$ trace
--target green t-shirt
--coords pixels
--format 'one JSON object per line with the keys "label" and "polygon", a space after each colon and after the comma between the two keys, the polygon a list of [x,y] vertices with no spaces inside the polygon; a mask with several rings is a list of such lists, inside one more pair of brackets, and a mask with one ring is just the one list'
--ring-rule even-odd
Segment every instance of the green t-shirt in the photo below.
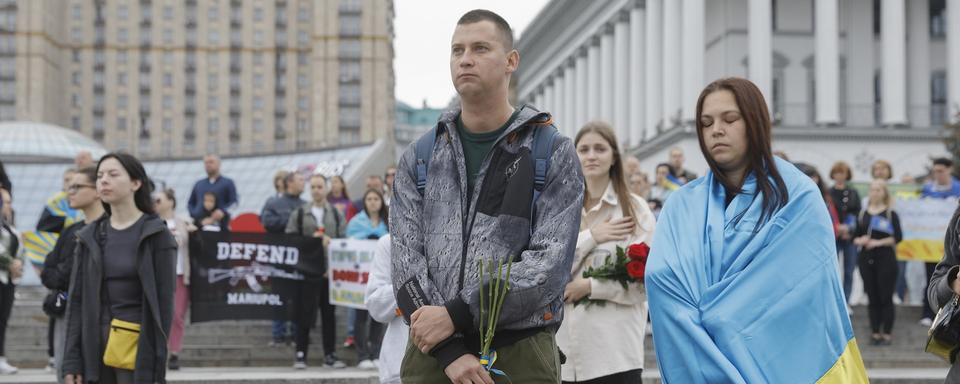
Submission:
{"label": "green t-shirt", "polygon": [[468,188],[468,199],[472,198],[475,181],[485,158],[492,149],[498,137],[515,121],[520,109],[516,109],[505,124],[493,132],[475,134],[468,131],[465,127],[460,117],[457,118],[457,127],[461,138],[465,160],[467,174]]}

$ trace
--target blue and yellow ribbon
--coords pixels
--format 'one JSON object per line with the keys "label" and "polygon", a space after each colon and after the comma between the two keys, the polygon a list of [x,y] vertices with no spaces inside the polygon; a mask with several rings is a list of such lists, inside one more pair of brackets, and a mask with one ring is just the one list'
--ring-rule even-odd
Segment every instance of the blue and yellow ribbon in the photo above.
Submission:
{"label": "blue and yellow ribbon", "polygon": [[59,236],[55,233],[42,231],[29,231],[22,234],[24,246],[23,247],[24,256],[33,264],[42,266],[46,257],[53,249]]}
{"label": "blue and yellow ribbon", "polygon": [[497,361],[498,356],[495,350],[491,350],[490,355],[484,355],[480,357],[480,362],[483,367],[489,372],[495,375],[507,377],[507,375],[501,370],[493,368],[494,363]]}

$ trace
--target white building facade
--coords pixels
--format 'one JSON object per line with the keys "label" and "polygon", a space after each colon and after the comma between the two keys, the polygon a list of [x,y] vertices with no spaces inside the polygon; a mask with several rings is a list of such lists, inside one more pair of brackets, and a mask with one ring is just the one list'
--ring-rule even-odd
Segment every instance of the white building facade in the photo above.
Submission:
{"label": "white building facade", "polygon": [[710,81],[729,76],[746,77],[758,85],[766,98],[774,123],[773,148],[785,152],[791,160],[811,163],[825,175],[835,161],[845,161],[853,166],[855,180],[869,180],[869,166],[877,158],[892,162],[896,177],[924,174],[932,156],[947,156],[944,125],[955,120],[960,112],[960,0],[619,0],[597,1],[552,0],[523,33],[517,45],[522,57],[516,87],[518,100],[553,113],[559,129],[571,138],[585,122],[597,119],[611,122],[622,144],[640,159],[646,172],[652,172],[656,164],[667,160],[670,148],[679,147],[686,153],[687,167],[703,175],[707,169],[694,130],[696,99]]}

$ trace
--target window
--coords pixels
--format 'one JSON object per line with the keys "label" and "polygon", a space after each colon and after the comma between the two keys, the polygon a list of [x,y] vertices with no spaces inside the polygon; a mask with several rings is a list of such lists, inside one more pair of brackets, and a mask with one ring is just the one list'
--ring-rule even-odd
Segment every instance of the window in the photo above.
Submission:
{"label": "window", "polygon": [[362,27],[360,15],[341,15],[339,18],[340,24],[339,31],[341,36],[360,36]]}
{"label": "window", "polygon": [[164,51],[163,54],[163,63],[168,65],[172,65],[173,63],[173,53],[170,51]]}
{"label": "window", "polygon": [[264,59],[264,55],[263,52],[257,51],[253,53],[253,64],[258,66],[263,64]]}
{"label": "window", "polygon": [[72,93],[72,103],[73,107],[81,107],[81,103],[79,94],[74,93],[73,95]]}
{"label": "window", "polygon": [[339,126],[342,128],[359,128],[361,123],[360,106],[354,107],[341,107],[339,113]]}
{"label": "window", "polygon": [[171,132],[172,130],[173,122],[172,124],[172,119],[168,118],[164,118],[162,121],[162,130],[165,132]]}
{"label": "window", "polygon": [[77,71],[76,71],[72,73],[72,83],[75,85],[80,85],[82,81],[81,78],[81,73]]}
{"label": "window", "polygon": [[307,52],[301,51],[297,53],[297,57],[298,65],[304,66],[309,64],[309,53]]}
{"label": "window", "polygon": [[128,59],[128,55],[126,50],[121,50],[117,51],[117,59],[118,63],[127,63]]}
{"label": "window", "polygon": [[118,42],[123,43],[127,43],[129,39],[128,32],[127,28],[119,28],[118,31]]}
{"label": "window", "polygon": [[217,90],[218,84],[218,79],[217,74],[213,73],[209,73],[208,76],[207,83],[208,81],[208,90],[213,91]]}
{"label": "window", "polygon": [[79,131],[81,128],[81,121],[79,117],[75,116],[73,116],[71,120],[72,120],[72,128],[75,130]]}
{"label": "window", "polygon": [[74,63],[80,63],[81,59],[81,54],[79,49],[73,49],[72,52],[72,58]]}
{"label": "window", "polygon": [[219,119],[217,118],[211,118],[209,119],[208,120],[208,133],[211,134],[215,134],[218,132],[219,124]]}
{"label": "window", "polygon": [[253,83],[256,88],[260,88],[264,86],[264,76],[261,74],[255,74],[254,77]]}
{"label": "window", "polygon": [[95,116],[93,125],[94,129],[94,132],[100,134],[100,139],[102,139],[102,136],[104,128],[104,123],[102,117],[96,117]]}
{"label": "window", "polygon": [[358,61],[341,61],[339,64],[340,76],[339,78],[341,83],[346,83],[359,82],[361,78],[361,63]]}
{"label": "window", "polygon": [[299,87],[304,88],[308,87],[309,86],[308,79],[307,75],[303,73],[299,73],[297,76],[297,83]]}
{"label": "window", "polygon": [[118,85],[126,85],[127,83],[127,74],[124,72],[119,72],[117,76],[117,81]]}
{"label": "window", "polygon": [[262,132],[264,129],[264,124],[262,119],[254,119],[253,124],[254,133],[255,132]]}
{"label": "window", "polygon": [[117,17],[122,20],[125,20],[129,18],[128,6],[122,4],[118,6],[117,11]]}
{"label": "window", "polygon": [[83,10],[80,4],[74,4],[72,7],[72,19],[76,21],[81,21],[83,17]]}
{"label": "window", "polygon": [[356,13],[362,11],[362,0],[340,0],[339,9],[339,13]]}
{"label": "window", "polygon": [[929,2],[930,22],[930,37],[942,38],[946,36],[946,0],[930,0]]}
{"label": "window", "polygon": [[254,21],[263,21],[264,17],[264,12],[263,8],[259,7],[255,7],[254,10]]}
{"label": "window", "polygon": [[301,45],[308,45],[310,41],[309,36],[309,34],[305,31],[299,31],[298,34],[298,43]]}
{"label": "window", "polygon": [[163,86],[168,88],[173,86],[173,80],[172,73],[164,73],[163,76]]}
{"label": "window", "polygon": [[253,99],[253,106],[254,110],[262,110],[264,106],[263,98],[259,96],[255,96]]}
{"label": "window", "polygon": [[117,122],[117,129],[122,131],[127,129],[127,121],[126,117],[118,117]]}
{"label": "window", "polygon": [[339,93],[339,101],[341,105],[345,104],[352,105],[360,105],[360,86],[356,84],[346,84],[340,86]]}
{"label": "window", "polygon": [[174,9],[173,7],[168,5],[169,6],[164,6],[163,11],[163,18],[166,20],[173,20],[174,16]]}
{"label": "window", "polygon": [[308,108],[308,104],[309,102],[307,97],[301,97],[299,98],[298,99],[298,108],[301,110],[307,110]]}
{"label": "window", "polygon": [[297,122],[297,130],[301,132],[302,132],[306,131],[308,127],[307,120],[305,119],[298,119]]}
{"label": "window", "polygon": [[81,28],[77,27],[73,27],[71,30],[71,38],[75,43],[79,43],[82,39],[82,33]]}
{"label": "window", "polygon": [[170,28],[165,28],[162,33],[163,33],[163,42],[166,44],[173,44],[173,32]]}
{"label": "window", "polygon": [[219,101],[217,96],[211,96],[213,95],[209,96],[208,97],[207,103],[208,109],[213,110],[219,109]]}
{"label": "window", "polygon": [[125,95],[119,95],[117,98],[117,105],[118,109],[126,109],[128,104],[127,103],[127,96]]}
{"label": "window", "polygon": [[208,31],[208,42],[212,44],[218,44],[219,42],[219,31],[215,30],[212,30]]}
{"label": "window", "polygon": [[259,30],[255,30],[253,36],[254,44],[259,46],[264,44],[264,37],[263,32]]}
{"label": "window", "polygon": [[362,47],[359,39],[341,39],[339,45],[339,56],[342,58],[361,58]]}
{"label": "window", "polygon": [[215,6],[210,6],[208,9],[208,20],[215,21],[218,17],[218,8]]}
{"label": "window", "polygon": [[310,13],[309,9],[305,6],[301,6],[298,10],[298,21],[303,22],[308,22],[310,19]]}
{"label": "window", "polygon": [[162,99],[162,108],[165,110],[171,110],[173,107],[173,99],[171,95],[164,95]]}

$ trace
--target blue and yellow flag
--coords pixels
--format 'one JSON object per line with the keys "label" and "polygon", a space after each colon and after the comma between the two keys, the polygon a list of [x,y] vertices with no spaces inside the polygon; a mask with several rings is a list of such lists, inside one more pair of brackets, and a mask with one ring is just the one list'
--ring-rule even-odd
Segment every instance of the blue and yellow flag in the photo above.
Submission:
{"label": "blue and yellow flag", "polygon": [[42,231],[29,231],[22,234],[23,244],[23,251],[25,256],[32,264],[42,266],[46,257],[53,249],[59,236],[55,233]]}
{"label": "blue and yellow flag", "polygon": [[676,191],[685,184],[681,180],[674,175],[667,173],[666,179],[663,184],[663,187],[672,191]]}
{"label": "blue and yellow flag", "polygon": [[837,271],[836,252],[832,224],[821,194],[805,175],[788,162],[775,159],[788,190],[789,202],[758,226],[763,200],[755,196],[757,189],[755,175],[748,176],[741,192],[727,206],[724,187],[710,173],[673,193],[661,212],[647,266],[646,283],[658,363],[664,383],[866,383],[867,379],[851,325]]}

